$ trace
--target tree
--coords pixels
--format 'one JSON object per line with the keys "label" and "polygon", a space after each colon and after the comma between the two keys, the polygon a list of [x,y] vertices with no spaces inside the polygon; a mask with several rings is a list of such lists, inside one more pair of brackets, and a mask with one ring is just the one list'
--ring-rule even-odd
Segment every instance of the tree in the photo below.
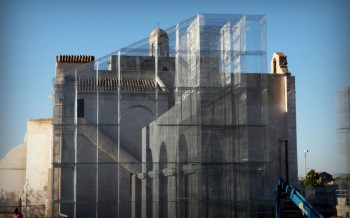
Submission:
{"label": "tree", "polygon": [[314,169],[311,169],[307,174],[305,180],[304,179],[304,184],[306,187],[309,183],[310,184],[314,187],[317,187],[325,185],[323,184],[323,180],[319,177],[318,173],[316,173]]}

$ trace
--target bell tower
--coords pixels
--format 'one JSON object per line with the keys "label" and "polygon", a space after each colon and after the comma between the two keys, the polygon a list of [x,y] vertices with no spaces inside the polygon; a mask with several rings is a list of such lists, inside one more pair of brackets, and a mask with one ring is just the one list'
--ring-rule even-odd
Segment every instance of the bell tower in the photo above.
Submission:
{"label": "bell tower", "polygon": [[271,74],[287,74],[289,73],[287,65],[288,65],[287,58],[287,57],[284,53],[280,52],[275,52],[272,57],[271,64],[271,68],[270,70]]}
{"label": "bell tower", "polygon": [[[159,28],[157,28],[151,32],[149,39],[149,55],[151,56],[155,56],[155,49],[158,47],[158,56],[167,57],[169,56],[169,39],[167,33],[163,30]],[[157,47],[156,44],[158,41],[158,45]]]}

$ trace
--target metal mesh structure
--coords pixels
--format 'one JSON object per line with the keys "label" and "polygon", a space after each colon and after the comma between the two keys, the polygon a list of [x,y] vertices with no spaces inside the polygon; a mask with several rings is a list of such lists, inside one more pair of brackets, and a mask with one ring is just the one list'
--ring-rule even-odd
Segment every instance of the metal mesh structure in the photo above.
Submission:
{"label": "metal mesh structure", "polygon": [[[337,137],[340,153],[342,153],[346,155],[346,157],[350,157],[350,87],[338,92],[337,99]],[[347,163],[348,169],[350,169],[350,165],[349,158],[347,158]]]}
{"label": "metal mesh structure", "polygon": [[248,15],[232,15],[200,14],[164,30],[156,29],[146,38],[97,60],[92,56],[58,56],[54,86],[54,127],[51,204],[51,216],[87,217],[270,217],[274,211],[274,186],[278,177],[287,177],[292,182],[297,180],[294,81],[294,77],[282,74],[266,74],[266,16]]}

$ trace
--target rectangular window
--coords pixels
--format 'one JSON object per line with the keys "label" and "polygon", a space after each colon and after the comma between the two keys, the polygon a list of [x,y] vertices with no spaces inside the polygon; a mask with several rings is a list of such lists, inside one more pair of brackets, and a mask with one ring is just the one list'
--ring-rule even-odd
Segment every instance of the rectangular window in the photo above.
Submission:
{"label": "rectangular window", "polygon": [[84,99],[78,99],[77,104],[77,117],[84,117]]}

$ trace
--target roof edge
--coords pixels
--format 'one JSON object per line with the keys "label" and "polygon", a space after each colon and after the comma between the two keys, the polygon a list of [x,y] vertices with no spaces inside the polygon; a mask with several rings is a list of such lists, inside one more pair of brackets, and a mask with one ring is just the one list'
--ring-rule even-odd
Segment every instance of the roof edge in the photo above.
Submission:
{"label": "roof edge", "polygon": [[56,62],[59,63],[64,63],[62,62],[71,63],[87,63],[91,62],[95,60],[95,57],[91,55],[57,55],[56,58]]}

